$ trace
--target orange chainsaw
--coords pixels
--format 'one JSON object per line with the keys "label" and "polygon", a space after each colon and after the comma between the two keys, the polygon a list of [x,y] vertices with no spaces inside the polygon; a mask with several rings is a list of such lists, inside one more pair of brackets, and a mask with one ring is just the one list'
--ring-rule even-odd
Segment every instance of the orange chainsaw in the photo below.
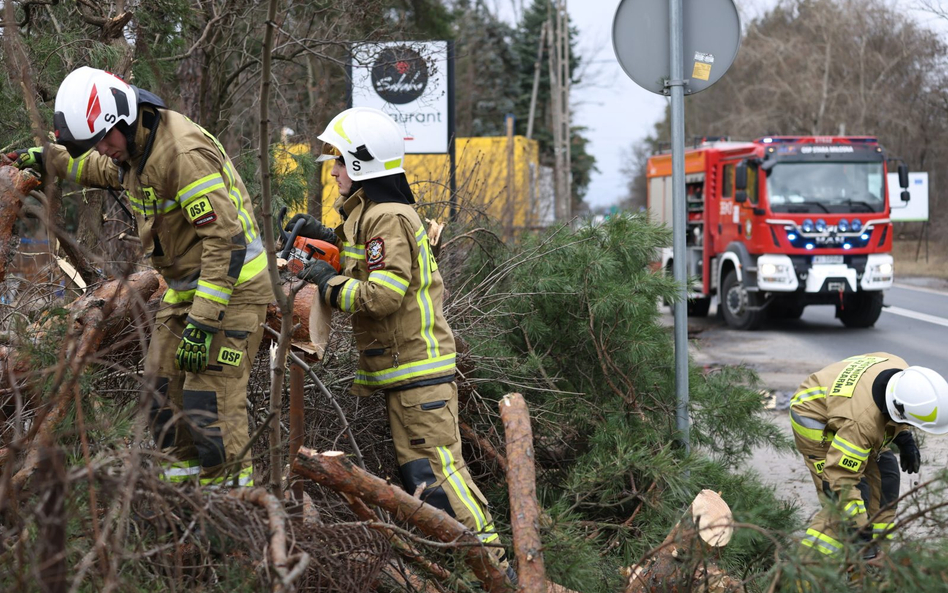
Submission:
{"label": "orange chainsaw", "polygon": [[299,236],[299,232],[305,221],[301,219],[297,221],[292,230],[288,234],[284,228],[284,220],[288,208],[284,205],[279,212],[279,226],[283,248],[278,256],[287,261],[287,270],[295,275],[300,271],[313,259],[318,259],[328,262],[337,272],[341,271],[339,248],[334,245],[325,241]]}

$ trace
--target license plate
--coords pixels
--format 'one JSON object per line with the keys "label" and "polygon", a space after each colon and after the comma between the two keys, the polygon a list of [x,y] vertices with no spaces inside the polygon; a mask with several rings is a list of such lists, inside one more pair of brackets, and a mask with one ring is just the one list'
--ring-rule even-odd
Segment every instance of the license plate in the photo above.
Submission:
{"label": "license plate", "polygon": [[812,261],[813,265],[840,264],[844,263],[844,256],[840,255],[814,255]]}

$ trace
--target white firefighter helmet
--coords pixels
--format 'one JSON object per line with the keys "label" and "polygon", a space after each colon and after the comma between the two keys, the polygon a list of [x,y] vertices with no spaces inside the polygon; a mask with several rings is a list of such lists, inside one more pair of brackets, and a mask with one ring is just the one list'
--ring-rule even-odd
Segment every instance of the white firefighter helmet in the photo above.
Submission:
{"label": "white firefighter helmet", "polygon": [[63,144],[74,159],[90,150],[120,121],[130,125],[137,119],[137,100],[134,88],[116,76],[102,70],[84,66],[73,71],[62,82],[58,90],[55,102],[54,127],[58,144]]}
{"label": "white firefighter helmet", "polygon": [[896,374],[888,381],[885,396],[888,412],[893,421],[908,424],[934,434],[943,434],[948,432],[948,382],[938,373],[931,369],[918,366],[911,366]]}
{"label": "white firefighter helmet", "polygon": [[361,181],[404,172],[403,163],[405,151],[403,132],[393,119],[382,111],[372,108],[358,107],[345,110],[332,119],[318,139],[324,142],[318,162],[342,157],[349,177],[354,181]]}

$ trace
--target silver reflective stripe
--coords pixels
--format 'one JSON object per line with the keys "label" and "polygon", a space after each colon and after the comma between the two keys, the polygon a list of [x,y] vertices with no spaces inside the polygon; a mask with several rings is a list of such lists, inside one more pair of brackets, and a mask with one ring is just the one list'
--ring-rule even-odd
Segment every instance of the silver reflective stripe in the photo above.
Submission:
{"label": "silver reflective stripe", "polygon": [[837,437],[833,441],[833,446],[844,451],[850,454],[859,459],[864,460],[868,459],[870,453],[860,451],[847,444],[846,442],[841,440],[841,438]]}
{"label": "silver reflective stripe", "polygon": [[264,246],[260,237],[256,236],[246,248],[246,254],[244,259],[244,263],[248,263],[264,251]]}
{"label": "silver reflective stripe", "polygon": [[189,201],[198,196],[206,194],[208,189],[223,184],[223,177],[218,174],[211,177],[202,183],[193,187],[186,192],[178,196],[178,201],[182,206],[186,205]]}
{"label": "silver reflective stripe", "polygon": [[806,428],[817,430],[824,430],[826,426],[825,424],[814,419],[798,415],[791,407],[790,414],[794,422]]}

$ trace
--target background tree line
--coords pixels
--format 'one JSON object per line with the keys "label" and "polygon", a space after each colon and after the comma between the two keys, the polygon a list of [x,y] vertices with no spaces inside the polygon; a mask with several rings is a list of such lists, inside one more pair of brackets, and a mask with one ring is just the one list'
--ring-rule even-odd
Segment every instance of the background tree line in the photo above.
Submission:
{"label": "background tree line", "polygon": [[[38,107],[46,130],[50,130],[56,89],[66,74],[81,64],[104,68],[163,98],[172,109],[179,110],[218,136],[251,185],[255,178],[254,138],[259,125],[257,109],[262,31],[266,16],[266,5],[250,0],[111,0],[106,2],[27,0],[15,3],[17,25],[27,48]],[[346,107],[348,82],[346,68],[352,43],[371,41],[449,39],[456,41],[456,132],[457,136],[504,135],[504,115],[514,113],[518,133],[525,134],[540,27],[548,17],[549,1],[534,0],[513,26],[499,19],[484,0],[366,0],[308,1],[290,0],[280,12],[274,54],[274,90],[270,127],[276,144],[282,131],[292,130],[294,140],[305,141],[318,150],[317,136],[334,114]],[[9,76],[0,81],[0,146],[8,148],[32,144],[30,122],[15,69],[6,54],[0,60]],[[94,208],[79,209],[67,193],[62,224],[76,227],[85,245],[95,248],[104,232],[96,216],[75,216],[75,211],[98,212],[109,203],[89,192],[82,199]],[[544,56],[534,136],[541,142],[541,162],[552,165],[549,71]],[[580,130],[573,131],[573,210],[584,211],[582,201],[594,163]],[[305,184],[282,186],[282,199],[319,213],[320,172],[310,163]],[[582,58],[572,49],[574,77]]]}
{"label": "background tree line", "polygon": [[[735,140],[748,140],[767,135],[870,135],[878,137],[890,158],[903,160],[912,171],[928,171],[930,186],[930,217],[934,237],[948,226],[948,148],[944,140],[948,132],[948,49],[944,36],[924,27],[884,0],[781,0],[773,9],[747,24],[738,56],[728,73],[711,89],[686,99],[686,137],[727,136]],[[636,210],[645,204],[645,160],[670,139],[668,111],[648,138],[630,147],[627,174],[630,182],[624,206]]]}

